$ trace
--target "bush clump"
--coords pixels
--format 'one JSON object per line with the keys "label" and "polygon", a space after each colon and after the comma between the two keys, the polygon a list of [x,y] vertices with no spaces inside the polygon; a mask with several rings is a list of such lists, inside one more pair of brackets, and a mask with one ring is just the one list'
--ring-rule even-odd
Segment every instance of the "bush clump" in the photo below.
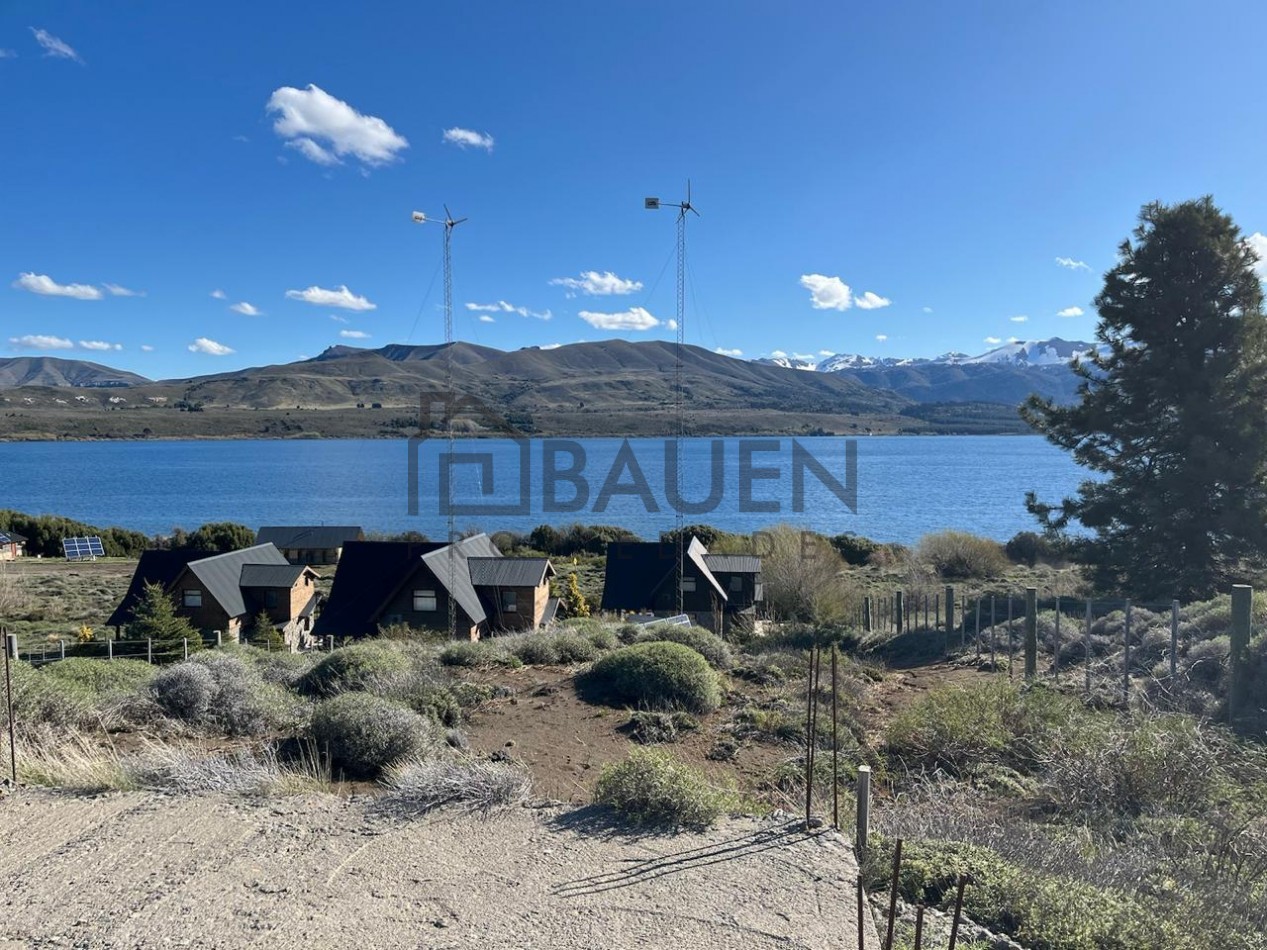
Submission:
{"label": "bush clump", "polygon": [[671,743],[678,741],[682,734],[699,728],[700,723],[694,716],[683,712],[665,712],[637,711],[632,714],[629,725],[631,736],[637,741],[644,744]]}
{"label": "bush clump", "polygon": [[315,696],[331,696],[343,692],[366,689],[367,684],[378,678],[407,672],[410,667],[409,659],[401,651],[380,643],[367,642],[344,647],[327,654],[296,681],[296,688],[303,694]]}
{"label": "bush clump", "polygon": [[345,693],[321,702],[314,711],[310,728],[312,737],[323,751],[328,749],[330,756],[351,775],[372,778],[389,765],[406,757],[419,756],[437,743],[436,731],[430,720],[399,703],[365,693]]}
{"label": "bush clump", "polygon": [[515,668],[522,666],[523,662],[516,656],[509,652],[500,644],[483,641],[459,641],[447,645],[439,654],[439,662],[447,666],[472,667],[482,667],[501,666]]}
{"label": "bush clump", "polygon": [[693,626],[677,626],[666,624],[653,625],[641,635],[640,642],[655,642],[660,641],[677,643],[687,646],[703,656],[716,670],[729,670],[734,663],[730,648],[721,638],[704,628]]}
{"label": "bush clump", "polygon": [[279,688],[265,683],[255,669],[236,657],[212,653],[166,668],[150,680],[149,691],[163,712],[172,717],[199,726],[215,726],[227,734],[239,736],[260,734],[283,724],[291,717],[291,703]]}
{"label": "bush clump", "polygon": [[599,776],[593,802],[612,808],[628,820],[641,824],[704,828],[720,817],[737,809],[740,801],[733,787],[719,787],[710,783],[705,775],[681,762],[663,750],[646,748],[633,750],[625,761],[606,765]]}
{"label": "bush clump", "polygon": [[716,709],[721,703],[721,687],[718,675],[699,652],[681,644],[660,641],[641,643],[619,649],[598,660],[578,682],[582,689],[597,701],[630,705],[652,709],[683,709],[704,714]]}
{"label": "bush clump", "polygon": [[117,659],[109,662],[88,658],[70,658],[45,666],[42,674],[53,680],[75,687],[79,687],[96,698],[134,692],[150,681],[155,676],[156,668],[143,660]]}
{"label": "bush clump", "polygon": [[949,579],[985,578],[1001,575],[1008,569],[1009,563],[1002,546],[995,541],[965,532],[945,531],[923,536],[916,549],[917,558],[934,569],[941,577]]}
{"label": "bush clump", "polygon": [[485,761],[463,756],[457,759],[430,757],[415,758],[387,767],[382,782],[391,790],[390,799],[394,804],[421,811],[425,811],[453,803],[486,815],[495,808],[519,804],[527,799],[532,789],[531,776],[524,767],[513,763]]}

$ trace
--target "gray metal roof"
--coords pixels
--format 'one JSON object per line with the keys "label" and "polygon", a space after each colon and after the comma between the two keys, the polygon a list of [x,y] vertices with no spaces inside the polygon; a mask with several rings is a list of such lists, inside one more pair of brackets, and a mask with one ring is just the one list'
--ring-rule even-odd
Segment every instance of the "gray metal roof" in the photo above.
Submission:
{"label": "gray metal roof", "polygon": [[468,560],[472,584],[477,587],[536,587],[543,583],[546,577],[555,573],[548,558],[526,557],[473,557]]}
{"label": "gray metal roof", "polygon": [[422,560],[475,625],[484,622],[487,617],[476,593],[467,564],[467,558],[499,558],[501,554],[486,534],[479,534],[423,555]]}
{"label": "gray metal roof", "polygon": [[262,526],[257,533],[257,543],[271,543],[280,549],[304,549],[329,550],[341,548],[349,541],[361,540],[364,531],[358,526],[323,526]]}
{"label": "gray metal roof", "polygon": [[697,567],[704,578],[708,581],[722,601],[727,601],[727,592],[713,575],[706,561],[707,549],[697,538],[693,536],[686,550],[686,555]]}
{"label": "gray metal roof", "polygon": [[240,586],[246,588],[290,588],[309,569],[302,565],[285,565],[248,563],[241,566]]}
{"label": "gray metal roof", "polygon": [[19,544],[23,544],[27,540],[24,536],[12,531],[0,531],[0,544],[8,544],[12,543]]}
{"label": "gray metal roof", "polygon": [[190,562],[188,568],[202,583],[206,591],[225,611],[232,618],[247,613],[240,585],[243,566],[248,564],[263,565],[283,565],[289,567],[287,560],[273,544],[267,543]]}
{"label": "gray metal roof", "polygon": [[711,571],[722,573],[761,573],[761,558],[754,555],[730,554],[706,554],[703,559]]}

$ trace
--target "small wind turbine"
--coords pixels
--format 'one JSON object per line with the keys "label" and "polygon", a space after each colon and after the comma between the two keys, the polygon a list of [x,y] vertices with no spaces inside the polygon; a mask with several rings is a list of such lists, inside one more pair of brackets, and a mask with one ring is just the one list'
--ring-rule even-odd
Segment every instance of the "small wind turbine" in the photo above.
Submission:
{"label": "small wind turbine", "polygon": [[677,203],[663,202],[657,197],[645,197],[644,206],[645,210],[658,210],[664,207],[677,208],[677,247],[676,326],[675,368],[674,376],[675,442],[677,455],[676,488],[679,504],[675,505],[676,562],[677,574],[677,606],[679,614],[683,613],[684,541],[684,513],[682,509],[682,440],[684,433],[683,375],[683,351],[685,339],[685,276],[686,254],[686,225],[688,212],[701,216],[691,201],[691,184],[688,178],[686,199]]}
{"label": "small wind turbine", "polygon": [[[466,221],[466,217],[454,219],[446,204],[443,222],[444,324],[445,347],[444,354],[446,411],[445,416],[445,427],[448,446],[447,460],[453,458],[453,413],[456,403],[453,387],[452,370],[453,329],[451,240],[453,230],[457,225]],[[455,591],[455,573],[457,569],[457,551],[453,546],[456,538],[452,493],[452,474],[451,470],[444,479],[446,487],[447,542],[450,546],[448,561],[448,589],[447,593],[449,632],[450,638],[456,638],[457,629]],[[415,210],[411,215],[414,223],[425,224],[440,220]]]}

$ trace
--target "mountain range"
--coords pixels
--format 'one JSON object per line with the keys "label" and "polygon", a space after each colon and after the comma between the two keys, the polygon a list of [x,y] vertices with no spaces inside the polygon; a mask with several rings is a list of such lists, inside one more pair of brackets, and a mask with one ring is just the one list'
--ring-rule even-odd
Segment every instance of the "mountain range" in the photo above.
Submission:
{"label": "mountain range", "polygon": [[[450,346],[394,344],[372,349],[335,345],[313,359],[186,378],[155,381],[94,363],[45,357],[0,359],[0,401],[19,415],[50,410],[49,418],[77,420],[74,424],[15,422],[11,433],[113,434],[123,422],[112,413],[88,424],[84,411],[174,407],[232,414],[246,410],[278,413],[403,408],[414,415],[421,392],[441,392],[450,375],[458,392],[476,399],[526,431],[577,434],[661,434],[671,430],[678,351],[672,342],[610,340],[545,349],[532,347],[507,352],[461,341]],[[975,358],[956,353],[929,360],[834,356],[810,368],[773,360],[741,360],[689,345],[680,352],[681,374],[688,409],[697,431],[726,432],[833,431],[1011,431],[1020,426],[1014,408],[1033,391],[1064,402],[1073,398],[1078,381],[1066,363],[1090,345],[1056,339],[1003,346]],[[247,432],[294,434],[280,416],[256,416]],[[207,428],[219,435],[239,430],[248,422],[216,423],[206,417]],[[398,415],[366,425],[402,428],[410,418]],[[155,417],[125,413],[138,426]],[[330,433],[334,417],[329,415],[320,432]],[[196,432],[195,416],[183,426]]]}

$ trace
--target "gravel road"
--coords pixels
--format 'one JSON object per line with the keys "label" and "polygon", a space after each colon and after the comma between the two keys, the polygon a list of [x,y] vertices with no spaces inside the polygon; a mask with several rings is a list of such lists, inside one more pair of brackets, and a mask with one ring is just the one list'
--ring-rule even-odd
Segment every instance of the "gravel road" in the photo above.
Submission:
{"label": "gravel road", "polygon": [[[317,796],[257,801],[209,796],[173,797],[136,792],[87,797],[23,789],[0,800],[0,950],[23,947],[128,948],[190,947],[351,948],[702,948],[858,948],[854,903],[857,866],[847,841],[829,831],[806,834],[785,821],[734,819],[706,833],[635,837],[604,826],[590,810],[514,808],[487,819],[448,810],[415,818],[389,813],[378,799]],[[873,930],[867,928],[867,950],[880,947]]]}

